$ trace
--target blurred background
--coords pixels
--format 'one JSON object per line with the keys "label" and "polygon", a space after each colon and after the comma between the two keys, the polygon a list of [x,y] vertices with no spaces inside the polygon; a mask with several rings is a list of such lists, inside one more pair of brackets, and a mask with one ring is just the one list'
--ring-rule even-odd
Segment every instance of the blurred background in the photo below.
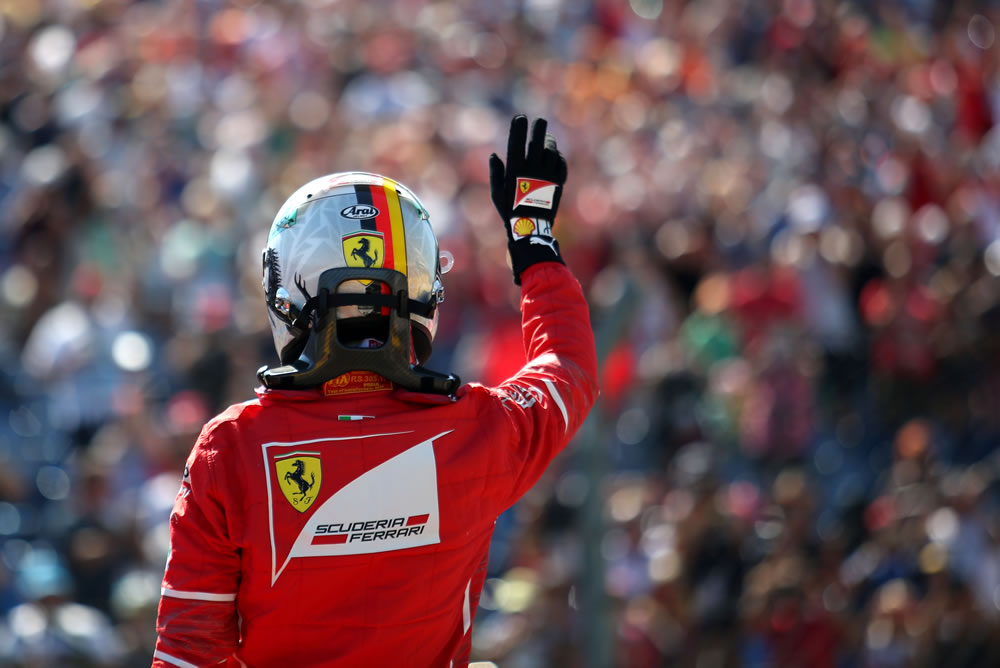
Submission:
{"label": "blurred background", "polygon": [[1000,666],[1000,224],[1000,2],[957,0],[501,0],[456,2],[345,0],[0,0],[0,666],[149,666],[168,520],[185,459],[202,424],[225,406],[251,397],[258,366],[275,361],[262,301],[260,252],[272,217],[290,192],[314,177],[343,169],[383,172],[415,189],[429,209],[443,249],[455,255],[431,367],[491,384],[522,363],[516,293],[487,185],[487,155],[503,148],[511,114],[545,115],[571,167],[556,234],[591,302],[602,362],[602,398],[582,431],[532,492],[498,521],[487,584],[474,627],[474,657],[506,667],[973,667]]}

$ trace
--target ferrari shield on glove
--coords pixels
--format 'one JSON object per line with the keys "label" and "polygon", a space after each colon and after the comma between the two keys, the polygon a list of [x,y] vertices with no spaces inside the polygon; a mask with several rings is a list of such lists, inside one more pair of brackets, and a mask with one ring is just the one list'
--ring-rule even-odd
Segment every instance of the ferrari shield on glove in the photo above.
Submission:
{"label": "ferrari shield on glove", "polygon": [[505,225],[515,284],[521,285],[521,273],[527,268],[537,263],[554,261],[564,264],[552,230],[567,174],[566,160],[558,151],[554,137],[546,133],[547,121],[541,118],[535,120],[531,128],[531,137],[525,154],[525,143],[528,132],[527,117],[518,114],[512,120],[509,132],[506,165],[494,152],[489,159],[491,195],[492,200]]}

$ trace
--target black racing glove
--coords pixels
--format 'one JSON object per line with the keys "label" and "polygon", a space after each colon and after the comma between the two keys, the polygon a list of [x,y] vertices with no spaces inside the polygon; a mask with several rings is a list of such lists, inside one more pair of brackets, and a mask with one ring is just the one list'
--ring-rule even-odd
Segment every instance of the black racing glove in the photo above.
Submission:
{"label": "black racing glove", "polygon": [[521,285],[520,275],[527,268],[540,262],[555,261],[564,264],[552,231],[567,173],[567,162],[558,151],[554,137],[546,134],[547,120],[538,117],[532,125],[530,142],[525,153],[528,124],[525,115],[516,115],[512,120],[509,133],[506,164],[494,153],[489,158],[491,198],[505,225],[515,284]]}

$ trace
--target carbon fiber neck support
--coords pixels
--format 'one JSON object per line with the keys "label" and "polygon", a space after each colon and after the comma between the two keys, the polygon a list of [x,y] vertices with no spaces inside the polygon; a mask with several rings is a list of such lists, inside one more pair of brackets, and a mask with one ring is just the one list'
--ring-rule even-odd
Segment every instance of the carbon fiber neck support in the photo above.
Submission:
{"label": "carbon fiber neck support", "polygon": [[[306,321],[310,322],[311,330],[303,352],[295,362],[284,366],[262,370],[257,376],[267,387],[277,389],[306,389],[318,386],[349,371],[364,370],[376,373],[408,390],[453,396],[462,381],[453,374],[444,374],[411,364],[411,345],[409,311],[427,312],[435,306],[408,299],[407,277],[396,270],[344,267],[326,270],[319,278],[319,293],[296,321],[296,326],[306,326]],[[334,308],[348,305],[388,307],[389,313],[388,338],[382,347],[375,349],[348,348],[339,339]],[[337,293],[337,286],[352,280],[376,280],[389,286],[391,295],[380,295]]]}

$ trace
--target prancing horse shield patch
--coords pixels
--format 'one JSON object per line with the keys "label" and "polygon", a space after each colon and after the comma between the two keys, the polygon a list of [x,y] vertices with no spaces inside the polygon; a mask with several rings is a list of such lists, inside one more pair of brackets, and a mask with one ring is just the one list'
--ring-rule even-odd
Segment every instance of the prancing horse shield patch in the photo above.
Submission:
{"label": "prancing horse shield patch", "polygon": [[321,486],[322,474],[320,452],[292,452],[275,458],[274,463],[280,488],[288,502],[299,512],[304,512],[310,507],[317,497]]}
{"label": "prancing horse shield patch", "polygon": [[[384,237],[380,232],[363,231],[344,236],[342,240],[345,260],[347,267],[382,268],[384,263],[385,247]],[[364,280],[360,282],[366,285],[370,283],[370,280]]]}

